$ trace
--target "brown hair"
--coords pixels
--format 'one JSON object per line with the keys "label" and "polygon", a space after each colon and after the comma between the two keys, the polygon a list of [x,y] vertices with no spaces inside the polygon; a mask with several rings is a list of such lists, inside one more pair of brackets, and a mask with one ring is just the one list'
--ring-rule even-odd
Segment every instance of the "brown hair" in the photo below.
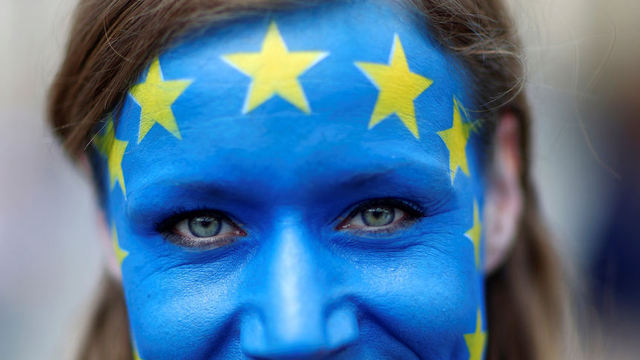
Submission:
{"label": "brown hair", "polygon": [[[438,42],[460,59],[473,77],[478,110],[484,120],[483,131],[487,145],[491,145],[496,123],[501,113],[507,111],[514,113],[519,120],[522,163],[521,185],[525,195],[525,207],[514,246],[505,262],[485,279],[488,323],[487,359],[509,359],[532,360],[560,358],[561,344],[562,296],[557,265],[541,223],[529,172],[529,113],[522,87],[524,76],[520,60],[521,50],[511,19],[500,0],[402,0],[413,5],[424,15],[425,24]],[[91,140],[92,129],[106,114],[121,104],[128,89],[154,56],[185,34],[216,25],[239,16],[293,6],[307,6],[312,2],[289,0],[177,0],[172,1],[94,0],[81,0],[76,11],[65,59],[50,90],[48,115],[52,126],[69,154],[75,159],[80,158]],[[126,311],[120,283],[107,278],[80,355],[81,359],[132,359]]]}

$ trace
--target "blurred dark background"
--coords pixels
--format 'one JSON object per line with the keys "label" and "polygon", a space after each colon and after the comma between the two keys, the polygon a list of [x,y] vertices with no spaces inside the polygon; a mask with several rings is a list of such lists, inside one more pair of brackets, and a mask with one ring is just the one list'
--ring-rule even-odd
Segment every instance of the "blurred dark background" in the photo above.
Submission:
{"label": "blurred dark background", "polygon": [[[640,0],[509,0],[526,47],[528,73],[527,88],[534,115],[534,172],[544,213],[554,236],[554,243],[564,263],[573,301],[572,316],[577,325],[568,335],[569,358],[637,359],[640,348],[637,338],[640,331],[640,32]],[[71,359],[103,267],[102,248],[96,237],[96,215],[89,183],[66,160],[44,124],[44,104],[47,87],[59,62],[64,47],[74,0],[3,0],[0,4],[0,174],[0,348],[5,359]]]}

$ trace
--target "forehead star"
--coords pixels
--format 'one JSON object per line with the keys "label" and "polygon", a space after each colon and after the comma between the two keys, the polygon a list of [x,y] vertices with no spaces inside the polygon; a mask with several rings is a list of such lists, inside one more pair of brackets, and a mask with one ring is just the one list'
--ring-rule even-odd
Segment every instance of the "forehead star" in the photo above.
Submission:
{"label": "forehead star", "polygon": [[414,104],[414,100],[432,84],[432,80],[410,71],[403,47],[396,33],[394,40],[388,65],[375,63],[361,62],[356,62],[356,65],[375,85],[380,91],[368,126],[369,130],[391,115],[396,114],[408,130],[413,134],[415,138],[419,138],[419,132],[416,120]]}
{"label": "forehead star", "polygon": [[156,122],[177,138],[181,140],[181,137],[171,106],[190,84],[191,80],[174,80],[164,81],[159,59],[155,58],[149,68],[145,81],[132,87],[130,93],[140,106],[141,110],[138,140],[139,144]]}
{"label": "forehead star", "polygon": [[222,58],[229,64],[252,79],[245,101],[242,112],[246,114],[267,101],[277,95],[284,99],[305,113],[310,113],[310,108],[303,89],[298,79],[299,76],[328,55],[327,53],[318,51],[289,51],[277,27],[276,23],[272,21],[269,26],[260,51],[256,53],[237,53],[224,55]]}
{"label": "forehead star", "polygon": [[115,130],[112,117],[110,117],[103,135],[97,135],[94,144],[99,153],[107,157],[107,164],[110,181],[110,189],[114,188],[116,181],[118,181],[123,194],[126,198],[125,184],[122,167],[122,160],[129,141],[118,140],[115,136]]}

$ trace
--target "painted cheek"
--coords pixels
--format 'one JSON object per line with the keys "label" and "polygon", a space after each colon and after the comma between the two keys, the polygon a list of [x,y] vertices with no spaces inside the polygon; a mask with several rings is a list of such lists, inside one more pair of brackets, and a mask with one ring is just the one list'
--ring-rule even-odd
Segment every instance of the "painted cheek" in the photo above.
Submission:
{"label": "painted cheek", "polygon": [[[138,269],[125,274],[125,289],[132,328],[137,345],[148,359],[208,358],[218,350],[233,351],[233,339],[237,338],[235,314],[239,309],[238,304],[234,301],[238,288],[240,269],[234,262],[242,262],[247,253],[243,253],[226,257],[217,261],[179,261],[175,258],[169,260],[150,254],[141,261],[152,263],[162,263],[148,266],[141,265]],[[215,343],[220,349],[211,349]]]}
{"label": "painted cheek", "polygon": [[[419,246],[401,255],[386,254],[383,266],[369,266],[361,275],[364,290],[363,305],[368,313],[365,317],[372,325],[394,335],[422,358],[457,358],[452,355],[461,351],[459,335],[467,330],[468,319],[475,314],[477,304],[481,297],[481,288],[475,268],[469,265],[469,256],[459,256],[451,254],[443,254],[443,249],[434,248],[429,246]],[[455,237],[445,238],[436,241],[460,241]],[[454,251],[453,247],[444,251]],[[467,250],[460,254],[468,254]]]}

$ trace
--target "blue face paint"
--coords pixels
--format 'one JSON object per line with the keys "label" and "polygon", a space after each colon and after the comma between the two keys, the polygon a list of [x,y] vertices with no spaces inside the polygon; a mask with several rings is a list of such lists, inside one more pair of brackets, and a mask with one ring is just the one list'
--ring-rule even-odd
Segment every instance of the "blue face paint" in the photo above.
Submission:
{"label": "blue face paint", "polygon": [[112,228],[114,245],[121,266],[134,343],[142,359],[281,358],[315,358],[320,354],[348,359],[403,358],[482,359],[486,339],[483,297],[481,215],[484,189],[476,126],[462,104],[472,104],[467,78],[456,61],[435,44],[418,18],[408,9],[380,1],[340,2],[243,20],[184,41],[159,56],[133,86],[119,114],[96,136],[96,175],[104,188],[107,212]]}

